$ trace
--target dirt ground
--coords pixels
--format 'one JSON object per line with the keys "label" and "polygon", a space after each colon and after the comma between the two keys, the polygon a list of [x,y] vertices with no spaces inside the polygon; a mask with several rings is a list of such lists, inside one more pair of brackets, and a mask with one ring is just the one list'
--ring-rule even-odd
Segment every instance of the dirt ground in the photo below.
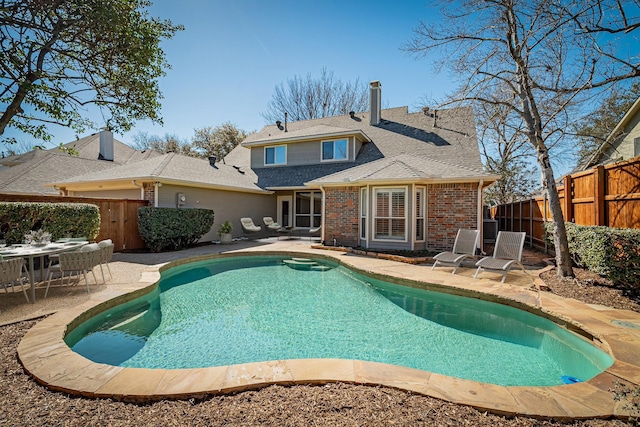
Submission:
{"label": "dirt ground", "polygon": [[[389,388],[342,384],[330,384],[322,386],[272,386],[256,391],[243,392],[235,395],[212,397],[203,400],[163,401],[144,405],[118,402],[107,399],[87,399],[50,391],[36,383],[23,370],[18,361],[16,348],[21,338],[36,321],[26,321],[0,327],[0,426],[277,426],[510,426],[628,426],[633,424],[617,420],[583,420],[564,423],[553,420],[539,420],[522,417],[509,418],[480,412],[472,408]],[[619,289],[596,275],[577,269],[577,279],[558,280],[553,270],[543,276],[551,292],[587,302],[640,311],[640,297],[628,291]]]}

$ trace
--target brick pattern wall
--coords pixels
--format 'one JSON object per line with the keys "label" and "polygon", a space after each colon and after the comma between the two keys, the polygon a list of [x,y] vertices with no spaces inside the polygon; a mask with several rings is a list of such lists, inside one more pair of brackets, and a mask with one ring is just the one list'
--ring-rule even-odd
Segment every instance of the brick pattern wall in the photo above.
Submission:
{"label": "brick pattern wall", "polygon": [[155,188],[153,184],[154,183],[145,183],[143,184],[144,188],[144,200],[146,200],[150,202],[150,206],[154,206],[155,196]]}
{"label": "brick pattern wall", "polygon": [[434,184],[427,187],[428,198],[427,209],[428,218],[427,223],[427,244],[430,249],[441,250],[452,250],[458,228],[477,229],[477,194],[478,184],[470,183],[453,183],[451,184]]}
{"label": "brick pattern wall", "polygon": [[324,236],[326,245],[333,245],[335,239],[337,245],[353,247],[359,246],[359,195],[360,187],[349,186],[348,187],[332,188],[327,188],[325,192],[325,213]]}

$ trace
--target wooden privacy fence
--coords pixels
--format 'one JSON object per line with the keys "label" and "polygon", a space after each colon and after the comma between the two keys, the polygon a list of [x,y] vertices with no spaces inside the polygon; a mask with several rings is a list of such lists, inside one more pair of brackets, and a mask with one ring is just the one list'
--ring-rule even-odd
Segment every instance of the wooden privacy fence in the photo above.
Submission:
{"label": "wooden privacy fence", "polygon": [[[626,162],[594,167],[590,170],[565,176],[563,185],[558,188],[564,219],[579,225],[594,225],[621,228],[633,228],[640,229],[640,156]],[[531,245],[545,247],[543,223],[552,219],[546,195],[491,208],[491,215],[498,223],[498,230],[526,232]]]}
{"label": "wooden privacy fence", "polygon": [[58,196],[38,195],[0,194],[0,202],[35,202],[58,203],[88,203],[97,205],[100,212],[101,221],[100,230],[96,240],[111,239],[115,246],[113,250],[117,251],[141,249],[145,247],[138,230],[137,213],[139,207],[148,206],[148,201],[144,200],[114,199]]}

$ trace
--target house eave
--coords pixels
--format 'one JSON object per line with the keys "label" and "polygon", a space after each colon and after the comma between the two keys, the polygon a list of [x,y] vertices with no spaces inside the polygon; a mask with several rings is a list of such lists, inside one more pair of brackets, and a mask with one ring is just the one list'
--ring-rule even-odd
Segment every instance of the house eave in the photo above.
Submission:
{"label": "house eave", "polygon": [[127,179],[108,180],[84,182],[72,182],[50,183],[44,185],[56,188],[64,188],[68,191],[125,190],[139,189],[140,184],[147,183],[156,183],[189,187],[200,188],[256,194],[273,194],[273,191],[258,189],[253,189],[220,184],[206,183],[185,180],[161,178],[150,176],[145,177],[139,177]]}
{"label": "house eave", "polygon": [[312,181],[304,184],[308,187],[314,188],[331,187],[336,187],[356,185],[387,185],[410,184],[426,184],[455,183],[476,183],[483,182],[483,188],[500,179],[500,175],[484,175],[460,178],[462,177],[450,178],[430,177],[411,179],[406,178],[388,179],[378,179],[348,180],[321,183]]}

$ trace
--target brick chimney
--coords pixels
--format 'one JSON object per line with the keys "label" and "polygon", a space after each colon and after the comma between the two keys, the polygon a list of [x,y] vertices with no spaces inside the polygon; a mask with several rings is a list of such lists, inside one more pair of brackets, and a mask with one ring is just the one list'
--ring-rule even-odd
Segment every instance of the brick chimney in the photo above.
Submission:
{"label": "brick chimney", "polygon": [[99,133],[100,141],[100,150],[98,160],[113,161],[114,159],[114,144],[113,135],[111,131],[105,128]]}
{"label": "brick chimney", "polygon": [[370,84],[370,125],[378,125],[380,121],[381,117],[381,83],[378,81],[371,81]]}

